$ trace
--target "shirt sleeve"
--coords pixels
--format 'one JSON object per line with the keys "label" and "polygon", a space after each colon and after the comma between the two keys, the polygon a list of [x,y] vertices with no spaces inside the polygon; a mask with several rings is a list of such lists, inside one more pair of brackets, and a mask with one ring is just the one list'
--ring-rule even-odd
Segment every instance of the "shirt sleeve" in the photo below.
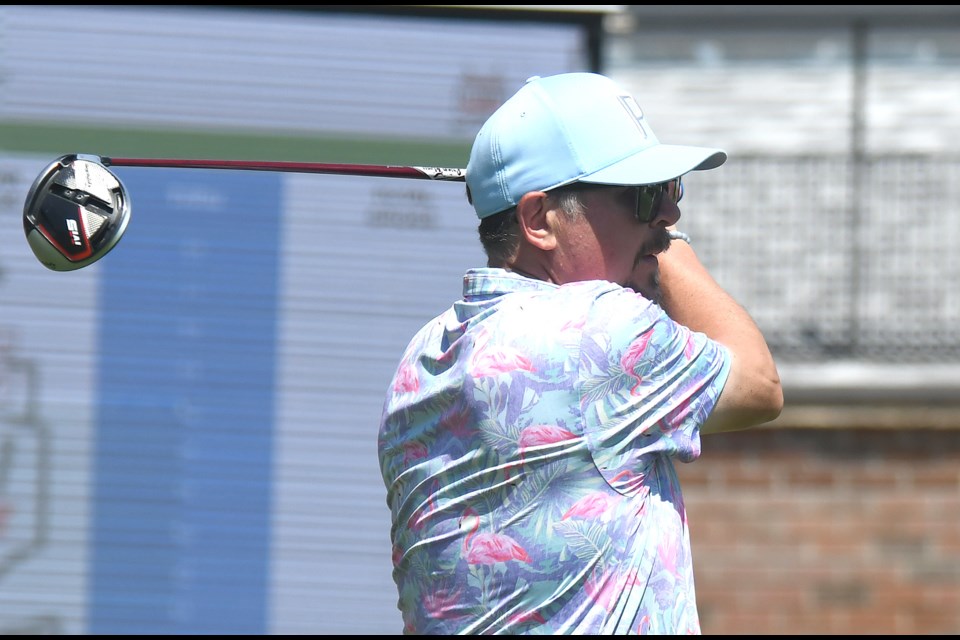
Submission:
{"label": "shirt sleeve", "polygon": [[672,320],[660,307],[628,289],[611,288],[597,296],[582,333],[580,364],[580,402],[588,448],[599,470],[613,486],[623,486],[624,476],[642,476],[659,456],[667,455],[688,463],[700,455],[700,428],[714,407],[729,374],[731,355],[723,345]]}

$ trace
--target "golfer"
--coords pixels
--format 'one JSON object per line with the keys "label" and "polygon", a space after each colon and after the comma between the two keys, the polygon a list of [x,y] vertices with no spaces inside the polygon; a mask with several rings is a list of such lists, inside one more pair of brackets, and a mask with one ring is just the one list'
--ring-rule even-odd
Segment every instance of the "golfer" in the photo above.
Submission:
{"label": "golfer", "polygon": [[485,122],[475,139],[466,172],[467,194],[479,219],[479,236],[489,262],[464,274],[462,298],[425,325],[408,343],[387,391],[379,434],[379,458],[392,520],[393,572],[406,634],[700,634],[687,516],[674,464],[698,459],[703,434],[743,429],[773,420],[782,411],[782,391],[776,366],[764,338],[749,314],[714,281],[697,257],[689,238],[677,229],[685,180],[694,181],[696,171],[719,168],[727,154],[718,149],[661,144],[634,98],[606,77],[585,72],[530,79]]}

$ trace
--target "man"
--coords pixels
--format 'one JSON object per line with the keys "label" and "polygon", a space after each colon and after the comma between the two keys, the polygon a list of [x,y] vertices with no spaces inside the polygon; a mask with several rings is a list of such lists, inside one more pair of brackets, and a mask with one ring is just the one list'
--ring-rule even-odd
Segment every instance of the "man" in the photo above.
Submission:
{"label": "man", "polygon": [[777,368],[761,333],[746,311],[718,286],[677,232],[683,174],[719,167],[727,158],[721,150],[660,144],[633,98],[603,75],[574,73],[531,79],[489,118],[476,137],[466,171],[468,196],[477,214],[489,266],[470,270],[464,275],[463,298],[417,333],[407,347],[387,393],[379,436],[379,456],[391,514],[394,572],[406,633],[489,633],[700,633],[686,515],[673,460],[692,461],[700,455],[700,434],[747,428],[777,418],[783,404]]}

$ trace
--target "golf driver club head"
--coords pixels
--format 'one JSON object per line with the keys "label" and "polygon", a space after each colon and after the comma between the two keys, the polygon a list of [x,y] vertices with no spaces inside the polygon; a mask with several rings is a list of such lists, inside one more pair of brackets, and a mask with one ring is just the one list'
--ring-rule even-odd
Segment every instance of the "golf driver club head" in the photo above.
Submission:
{"label": "golf driver club head", "polygon": [[48,165],[36,179],[27,194],[23,214],[24,231],[29,245],[40,263],[54,271],[69,271],[88,266],[103,257],[117,244],[127,227],[131,213],[131,204],[125,188],[118,178],[94,156],[72,154],[63,156]]}

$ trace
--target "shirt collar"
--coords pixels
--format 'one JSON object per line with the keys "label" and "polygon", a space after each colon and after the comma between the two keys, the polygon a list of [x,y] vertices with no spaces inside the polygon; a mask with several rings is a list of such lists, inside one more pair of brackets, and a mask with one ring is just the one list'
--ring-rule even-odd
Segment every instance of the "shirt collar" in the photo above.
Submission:
{"label": "shirt collar", "polygon": [[558,285],[524,276],[517,273],[500,268],[475,268],[467,270],[463,279],[463,296],[465,300],[474,300],[492,297],[518,291],[530,291],[556,289]]}

